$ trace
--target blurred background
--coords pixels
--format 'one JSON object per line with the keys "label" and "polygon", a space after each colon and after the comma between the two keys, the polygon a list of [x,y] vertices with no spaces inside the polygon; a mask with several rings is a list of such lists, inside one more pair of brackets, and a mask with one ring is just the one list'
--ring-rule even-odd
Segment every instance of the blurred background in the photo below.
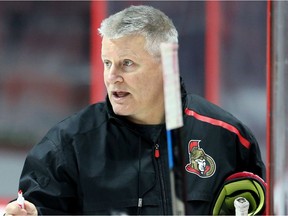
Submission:
{"label": "blurred background", "polygon": [[[94,40],[96,27],[91,28],[91,14],[97,17],[102,6],[106,16],[132,4],[139,4],[144,3],[158,8],[167,14],[173,21],[179,32],[179,55],[180,71],[188,91],[203,96],[227,110],[238,118],[252,130],[260,145],[264,161],[266,161],[266,1],[222,1],[218,2],[194,1],[118,1],[98,2],[93,13],[91,1],[66,1],[62,2],[54,1],[17,1],[5,2],[0,1],[0,174],[0,204],[16,196],[19,178],[26,154],[32,146],[36,144],[54,124],[91,103],[91,74],[95,72],[91,65],[91,44]],[[103,72],[98,68],[99,73]]]}

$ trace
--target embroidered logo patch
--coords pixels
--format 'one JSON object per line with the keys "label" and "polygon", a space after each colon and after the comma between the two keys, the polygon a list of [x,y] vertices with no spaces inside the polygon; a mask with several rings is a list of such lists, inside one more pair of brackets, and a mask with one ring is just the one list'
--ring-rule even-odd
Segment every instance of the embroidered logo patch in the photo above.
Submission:
{"label": "embroidered logo patch", "polygon": [[206,178],[210,177],[214,174],[216,170],[216,166],[215,162],[212,157],[205,153],[205,151],[201,148],[200,148],[199,144],[201,140],[190,140],[188,145],[189,161],[190,163],[185,166],[186,171],[190,173],[195,174],[202,178]]}

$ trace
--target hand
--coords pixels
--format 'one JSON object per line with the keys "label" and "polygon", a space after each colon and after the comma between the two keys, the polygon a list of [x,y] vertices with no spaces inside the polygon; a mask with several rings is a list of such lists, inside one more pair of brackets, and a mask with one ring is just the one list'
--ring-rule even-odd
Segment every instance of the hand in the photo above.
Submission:
{"label": "hand", "polygon": [[25,199],[24,204],[25,208],[23,209],[18,205],[17,201],[14,201],[8,204],[5,208],[5,216],[22,215],[28,215],[37,216],[38,214],[37,210],[34,204],[26,200]]}

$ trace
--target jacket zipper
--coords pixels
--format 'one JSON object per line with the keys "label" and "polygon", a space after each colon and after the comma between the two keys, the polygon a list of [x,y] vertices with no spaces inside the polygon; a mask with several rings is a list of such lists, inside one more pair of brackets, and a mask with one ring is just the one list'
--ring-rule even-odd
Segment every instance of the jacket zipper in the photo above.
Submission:
{"label": "jacket zipper", "polygon": [[155,143],[154,148],[154,156],[156,160],[156,162],[159,174],[160,184],[161,189],[162,201],[163,214],[165,215],[167,214],[166,203],[166,193],[164,181],[162,166],[160,160],[159,162],[160,153],[159,144],[157,143]]}

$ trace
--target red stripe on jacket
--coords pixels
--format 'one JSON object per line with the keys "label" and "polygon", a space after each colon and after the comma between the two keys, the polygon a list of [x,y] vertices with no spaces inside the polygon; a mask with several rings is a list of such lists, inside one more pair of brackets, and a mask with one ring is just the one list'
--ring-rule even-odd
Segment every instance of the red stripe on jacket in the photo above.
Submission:
{"label": "red stripe on jacket", "polygon": [[250,143],[247,139],[242,136],[237,128],[232,125],[220,120],[211,118],[203,115],[199,114],[196,112],[187,108],[185,110],[186,115],[192,116],[201,121],[204,122],[214,125],[219,126],[228,130],[236,134],[238,137],[242,145],[246,147],[248,150],[250,147]]}

